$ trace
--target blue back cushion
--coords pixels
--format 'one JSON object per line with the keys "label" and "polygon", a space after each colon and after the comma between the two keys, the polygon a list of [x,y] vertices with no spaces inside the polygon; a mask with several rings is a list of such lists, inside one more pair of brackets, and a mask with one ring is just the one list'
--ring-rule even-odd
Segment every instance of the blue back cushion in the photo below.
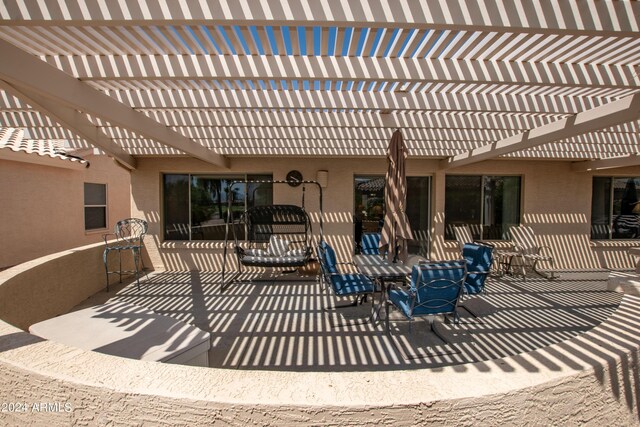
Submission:
{"label": "blue back cushion", "polygon": [[465,261],[452,261],[448,262],[424,264],[414,266],[412,270],[411,281],[411,289],[417,289],[416,300],[413,312],[414,315],[428,314],[449,313],[455,310],[465,272],[464,265]]}
{"label": "blue back cushion", "polygon": [[379,245],[381,237],[381,233],[366,233],[362,235],[361,246],[361,253],[371,255],[379,255]]}
{"label": "blue back cushion", "polygon": [[468,243],[464,245],[462,254],[467,263],[468,274],[465,283],[466,292],[470,294],[476,294],[482,291],[484,287],[484,284],[490,270],[493,259],[493,248],[489,246],[473,244]]}
{"label": "blue back cushion", "polygon": [[322,241],[320,245],[321,248],[320,255],[323,259],[319,260],[323,263],[328,273],[338,273],[337,266],[337,260],[336,255],[334,250],[326,241]]}

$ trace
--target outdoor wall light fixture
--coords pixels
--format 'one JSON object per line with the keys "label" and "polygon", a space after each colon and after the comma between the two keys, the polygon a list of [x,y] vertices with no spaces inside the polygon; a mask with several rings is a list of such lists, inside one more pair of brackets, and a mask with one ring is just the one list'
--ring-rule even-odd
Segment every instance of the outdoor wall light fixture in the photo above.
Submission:
{"label": "outdoor wall light fixture", "polygon": [[328,184],[328,171],[326,170],[318,170],[316,173],[316,180],[322,188],[326,188]]}

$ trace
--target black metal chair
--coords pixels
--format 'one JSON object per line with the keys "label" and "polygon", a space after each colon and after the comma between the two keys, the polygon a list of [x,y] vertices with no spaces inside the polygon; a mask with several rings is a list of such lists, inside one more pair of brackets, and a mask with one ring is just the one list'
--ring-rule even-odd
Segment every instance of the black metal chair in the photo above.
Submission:
{"label": "black metal chair", "polygon": [[[103,254],[106,276],[106,290],[109,291],[109,278],[110,274],[119,274],[119,283],[122,283],[122,274],[134,274],[137,284],[137,288],[140,289],[139,277],[141,272],[144,272],[144,264],[142,258],[142,250],[144,246],[144,236],[147,234],[148,224],[146,220],[135,218],[128,218],[117,222],[114,228],[114,232],[103,235],[105,247]],[[122,251],[132,251],[134,270],[122,270]],[[118,270],[109,270],[108,260],[111,252],[118,252]]]}

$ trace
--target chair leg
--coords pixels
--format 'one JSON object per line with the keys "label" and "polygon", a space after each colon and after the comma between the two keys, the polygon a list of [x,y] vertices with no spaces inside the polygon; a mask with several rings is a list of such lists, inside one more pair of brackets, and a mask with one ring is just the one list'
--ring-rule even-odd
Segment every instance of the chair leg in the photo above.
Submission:
{"label": "chair leg", "polygon": [[[537,269],[538,260],[535,260],[533,264],[532,269],[535,273],[546,279],[551,280],[556,279],[557,277],[552,269],[549,274],[547,274],[542,272]],[[553,260],[552,260],[550,261],[549,261],[552,267],[553,267]]]}
{"label": "chair leg", "polygon": [[390,334],[389,312],[389,302],[387,301],[384,302],[385,306],[385,325],[386,333],[389,334]]}
{"label": "chair leg", "polygon": [[143,248],[142,246],[138,248],[139,254],[139,256],[141,267],[140,271],[143,272],[145,269],[144,262],[142,254],[142,250]]}
{"label": "chair leg", "polygon": [[103,260],[105,268],[106,278],[106,292],[109,292],[109,278],[108,259],[108,249],[105,249],[103,253]]}
{"label": "chair leg", "polygon": [[119,283],[122,283],[122,264],[121,253],[121,249],[118,249],[119,261]]}
{"label": "chair leg", "polygon": [[136,248],[132,249],[133,254],[133,258],[135,274],[137,284],[137,288],[138,292],[140,290],[139,273],[138,265],[139,261],[139,254]]}
{"label": "chair leg", "polygon": [[370,321],[375,327],[375,298],[373,294],[371,296],[371,310]]}

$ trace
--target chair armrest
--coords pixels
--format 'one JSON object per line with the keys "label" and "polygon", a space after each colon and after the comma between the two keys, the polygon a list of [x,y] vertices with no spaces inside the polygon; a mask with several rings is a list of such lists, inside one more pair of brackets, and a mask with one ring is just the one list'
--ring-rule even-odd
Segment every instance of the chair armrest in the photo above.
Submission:
{"label": "chair armrest", "polygon": [[387,286],[387,290],[396,289],[398,289],[409,293],[411,289],[413,289],[414,294],[415,293],[416,289],[411,287],[410,279],[407,275],[402,281],[386,281],[384,282],[388,284]]}
{"label": "chair armrest", "polygon": [[476,274],[478,275],[482,274],[486,275],[490,274],[490,271],[467,271],[467,275],[470,274]]}
{"label": "chair armrest", "polygon": [[355,266],[355,263],[351,262],[336,262],[336,265],[348,265]]}
{"label": "chair armrest", "polygon": [[110,236],[118,237],[113,233],[105,233],[107,234],[103,234],[102,236],[105,243],[106,244],[109,242],[107,241],[111,239],[107,238]]}
{"label": "chair armrest", "polygon": [[521,254],[524,252],[524,248],[516,244],[516,245],[513,246],[513,251],[518,253]]}
{"label": "chair armrest", "polygon": [[538,252],[540,255],[543,251],[550,253],[547,255],[551,256],[552,254],[552,252],[551,247],[545,245],[538,247]]}

